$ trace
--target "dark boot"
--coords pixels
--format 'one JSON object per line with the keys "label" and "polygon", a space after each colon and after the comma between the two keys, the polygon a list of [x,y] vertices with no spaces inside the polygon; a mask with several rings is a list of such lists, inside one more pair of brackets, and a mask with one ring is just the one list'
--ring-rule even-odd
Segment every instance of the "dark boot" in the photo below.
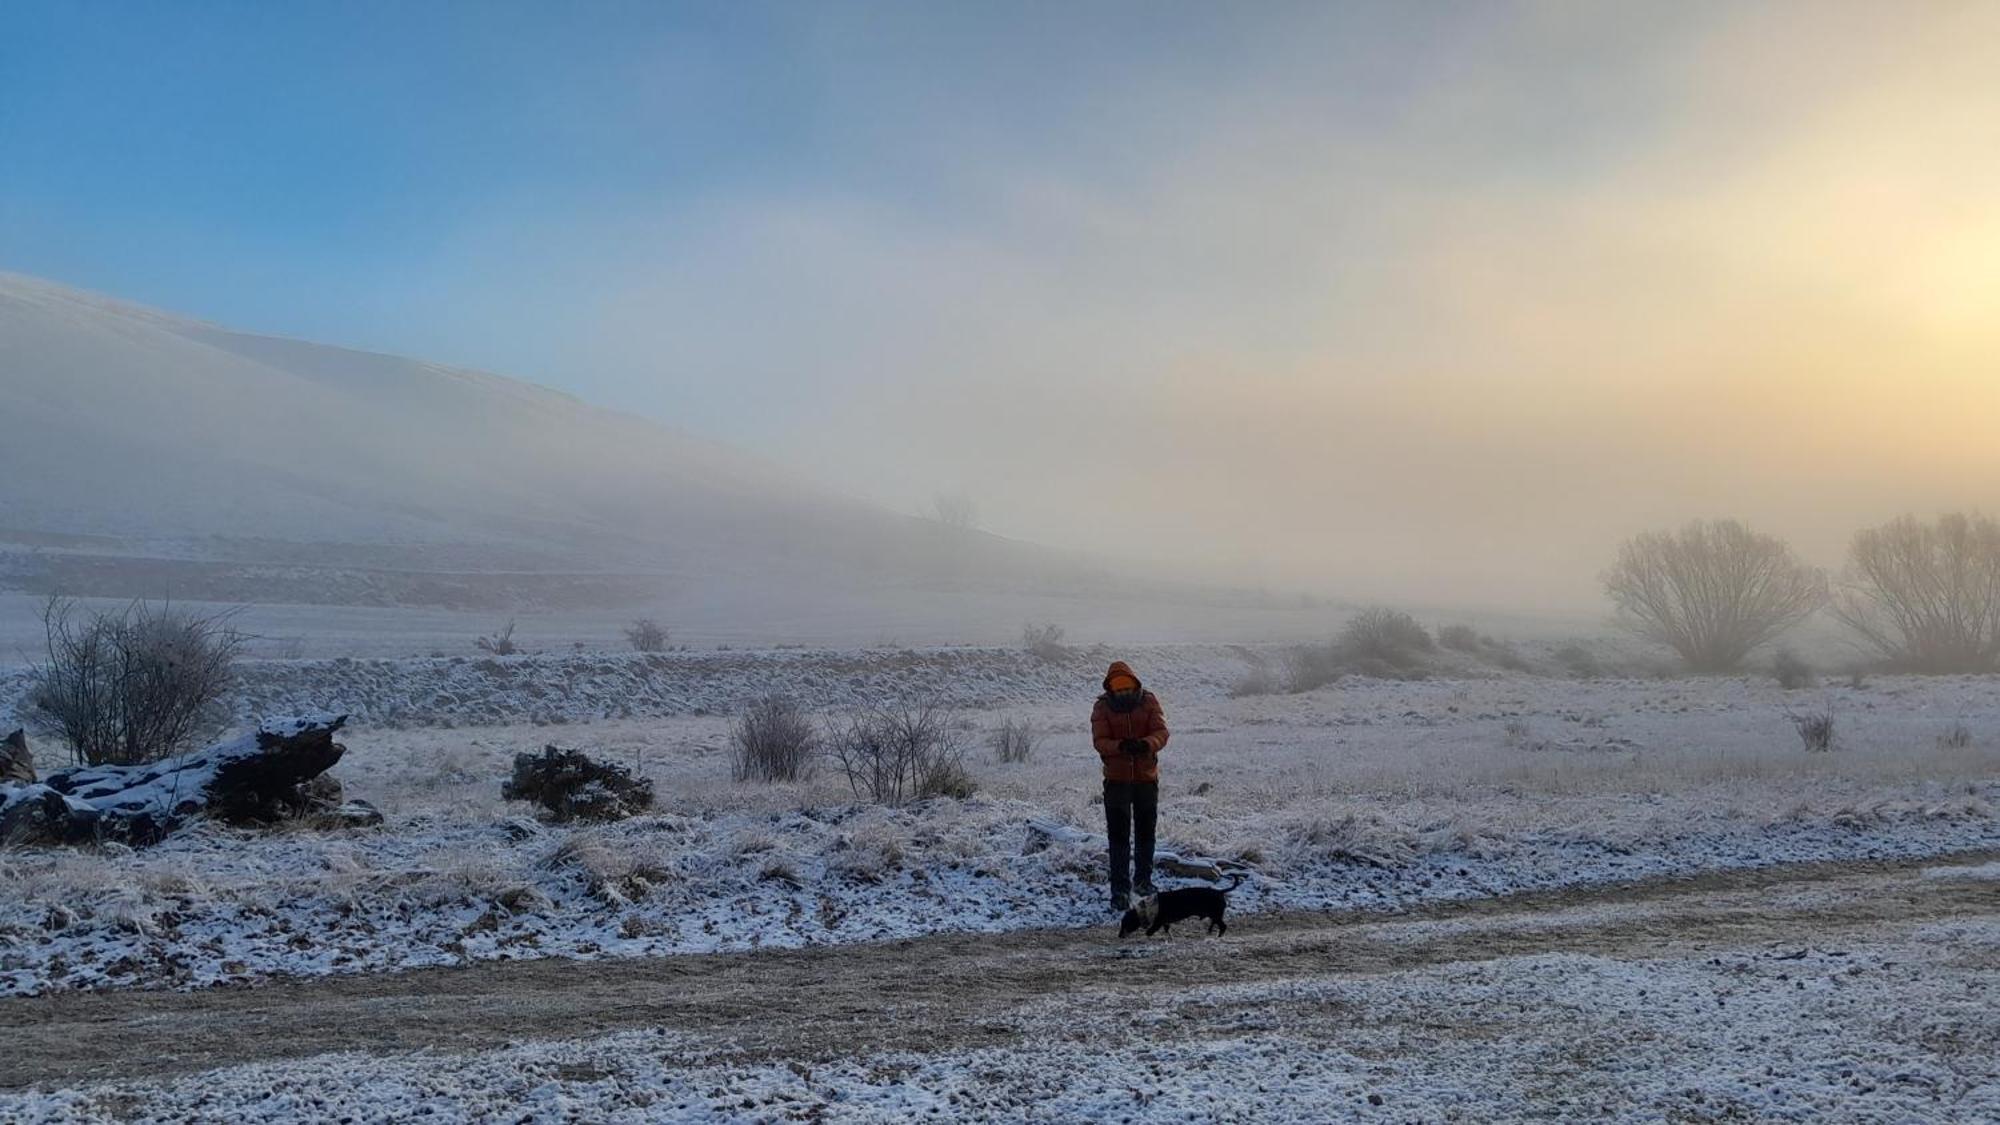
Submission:
{"label": "dark boot", "polygon": [[1154,894],[1152,876],[1155,845],[1158,799],[1158,784],[1154,782],[1141,782],[1132,784],[1132,813],[1136,838],[1134,846],[1135,892],[1142,897]]}
{"label": "dark boot", "polygon": [[1129,905],[1131,886],[1131,833],[1133,817],[1133,786],[1129,783],[1106,781],[1103,787],[1107,834],[1110,890],[1113,910],[1124,911]]}

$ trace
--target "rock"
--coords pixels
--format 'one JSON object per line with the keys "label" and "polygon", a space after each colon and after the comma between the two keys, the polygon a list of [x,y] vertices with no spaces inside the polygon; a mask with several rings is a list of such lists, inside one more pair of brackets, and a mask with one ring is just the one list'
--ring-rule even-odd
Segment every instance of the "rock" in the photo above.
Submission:
{"label": "rock", "polygon": [[1220,868],[1214,861],[1199,859],[1186,860],[1172,853],[1157,853],[1154,862],[1155,869],[1160,872],[1182,878],[1218,881],[1223,877]]}
{"label": "rock", "polygon": [[1046,850],[1054,844],[1086,842],[1091,838],[1088,833],[1068,825],[1045,821],[1029,821],[1026,827],[1026,835],[1021,855],[1032,855]]}
{"label": "rock", "polygon": [[37,782],[33,756],[28,747],[24,729],[17,729],[0,742],[0,783],[31,785]]}
{"label": "rock", "polygon": [[346,750],[332,738],[345,721],[345,716],[313,715],[264,721],[253,733],[202,750],[147,764],[82,767],[52,773],[43,784],[0,784],[0,842],[8,845],[75,843],[108,840],[143,846],[158,841],[190,816],[205,815],[239,824],[265,824],[340,807],[338,782],[318,780]]}
{"label": "rock", "polygon": [[374,827],[384,823],[384,815],[374,806],[365,800],[356,799],[343,802],[329,812],[321,814],[322,819],[329,821],[334,827],[349,828]]}
{"label": "rock", "polygon": [[540,755],[525,753],[515,755],[512,777],[503,785],[502,794],[506,800],[529,800],[543,807],[557,822],[573,819],[600,820],[622,819],[651,807],[654,797],[652,782],[634,777],[622,766],[594,761],[581,751],[548,745]]}

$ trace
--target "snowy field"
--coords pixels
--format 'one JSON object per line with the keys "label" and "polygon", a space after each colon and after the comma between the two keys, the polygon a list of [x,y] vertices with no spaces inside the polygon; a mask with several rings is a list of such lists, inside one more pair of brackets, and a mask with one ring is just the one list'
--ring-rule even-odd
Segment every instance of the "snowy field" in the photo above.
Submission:
{"label": "snowy field", "polygon": [[[396,713],[393,727],[356,719],[337,776],[389,816],[384,829],[258,834],[205,826],[138,853],[11,852],[0,859],[0,989],[12,996],[77,989],[186,987],[539,957],[594,959],[877,941],[930,933],[1104,924],[1096,760],[1082,735],[1095,658],[1052,667],[1003,649],[904,653],[702,655],[703,675],[633,677],[634,657],[510,662],[546,693],[505,696],[599,709],[621,698],[664,717],[478,727],[419,727],[467,664],[433,661],[326,663],[355,677],[328,690]],[[1232,900],[1235,911],[1385,909],[1519,891],[1798,861],[1919,856],[2000,845],[2000,680],[1889,677],[1789,693],[1762,679],[1570,680],[1509,674],[1412,682],[1353,679],[1307,694],[1232,698],[1227,690],[1257,654],[1218,646],[1138,651],[1177,733],[1164,761],[1162,849],[1242,865],[1251,877]],[[951,704],[980,789],[974,797],[890,809],[860,805],[832,773],[781,786],[730,781],[728,698],[756,683],[794,692],[828,716],[859,701]],[[554,742],[610,757],[654,780],[661,800],[655,813],[611,826],[549,826],[498,795],[514,754]],[[987,741],[1008,718],[1029,720],[1045,737],[1030,763],[1000,764]],[[1834,752],[1804,752],[1789,715],[1831,707],[1839,731]],[[407,690],[367,694],[373,680]]]}

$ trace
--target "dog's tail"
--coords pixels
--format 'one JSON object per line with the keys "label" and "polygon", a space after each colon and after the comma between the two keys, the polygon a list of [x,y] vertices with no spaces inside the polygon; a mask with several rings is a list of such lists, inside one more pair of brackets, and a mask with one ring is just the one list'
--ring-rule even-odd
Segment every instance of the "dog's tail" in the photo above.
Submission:
{"label": "dog's tail", "polygon": [[1220,890],[1226,894],[1234,891],[1247,876],[1242,872],[1238,872],[1233,874],[1228,885],[1221,887]]}

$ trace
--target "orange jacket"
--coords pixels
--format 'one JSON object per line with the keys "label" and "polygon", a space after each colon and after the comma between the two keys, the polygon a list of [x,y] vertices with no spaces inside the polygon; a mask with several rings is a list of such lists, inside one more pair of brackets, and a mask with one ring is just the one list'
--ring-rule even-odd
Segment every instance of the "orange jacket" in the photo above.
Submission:
{"label": "orange jacket", "polygon": [[[1170,735],[1159,700],[1152,692],[1142,690],[1142,699],[1139,705],[1123,713],[1111,707],[1107,696],[1100,696],[1094,706],[1091,718],[1093,743],[1102,760],[1104,780],[1119,782],[1157,782],[1159,778],[1158,754],[1167,745]],[[1142,754],[1126,754],[1120,746],[1124,739],[1143,739],[1149,748]]]}

